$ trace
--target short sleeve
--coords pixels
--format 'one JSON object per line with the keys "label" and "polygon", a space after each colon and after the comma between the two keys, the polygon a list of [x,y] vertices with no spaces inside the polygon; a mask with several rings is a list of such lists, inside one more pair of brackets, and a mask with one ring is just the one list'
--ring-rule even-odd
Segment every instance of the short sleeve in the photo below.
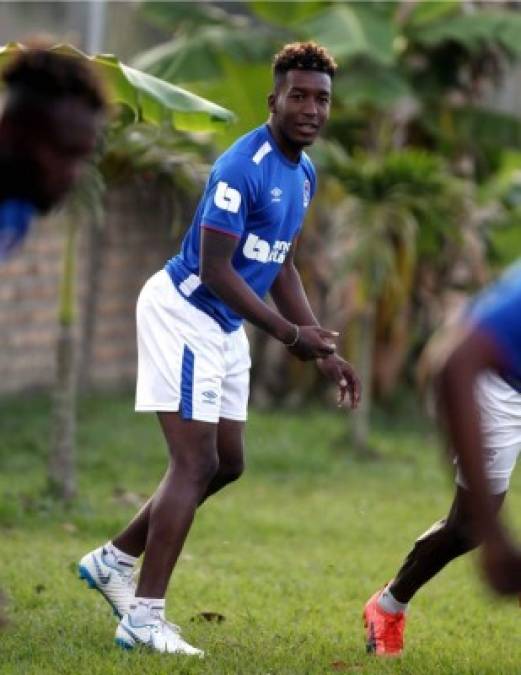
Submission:
{"label": "short sleeve", "polygon": [[504,295],[496,302],[490,304],[475,320],[476,326],[486,332],[497,343],[503,354],[509,369],[521,374],[521,284],[507,290]]}
{"label": "short sleeve", "polygon": [[256,185],[257,176],[244,160],[245,158],[234,156],[228,158],[223,155],[214,166],[208,180],[201,222],[202,226],[213,228],[240,237],[244,231],[247,218],[255,202],[257,190]]}

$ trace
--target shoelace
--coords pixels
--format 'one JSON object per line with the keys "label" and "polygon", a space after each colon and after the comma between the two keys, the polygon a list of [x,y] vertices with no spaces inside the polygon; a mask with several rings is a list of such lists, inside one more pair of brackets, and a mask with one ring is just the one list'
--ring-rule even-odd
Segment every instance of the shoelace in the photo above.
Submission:
{"label": "shoelace", "polygon": [[160,618],[160,620],[162,624],[172,631],[174,633],[179,636],[181,635],[181,627],[176,624],[165,619]]}

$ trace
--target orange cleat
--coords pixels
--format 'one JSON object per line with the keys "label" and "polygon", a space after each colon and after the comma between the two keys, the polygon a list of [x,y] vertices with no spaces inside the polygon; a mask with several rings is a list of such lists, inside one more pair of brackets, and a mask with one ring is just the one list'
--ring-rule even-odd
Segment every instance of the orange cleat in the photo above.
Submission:
{"label": "orange cleat", "polygon": [[404,645],[405,613],[401,612],[395,614],[384,611],[378,604],[378,599],[382,591],[378,590],[367,602],[364,609],[363,617],[366,634],[366,652],[380,656],[399,656],[403,650]]}

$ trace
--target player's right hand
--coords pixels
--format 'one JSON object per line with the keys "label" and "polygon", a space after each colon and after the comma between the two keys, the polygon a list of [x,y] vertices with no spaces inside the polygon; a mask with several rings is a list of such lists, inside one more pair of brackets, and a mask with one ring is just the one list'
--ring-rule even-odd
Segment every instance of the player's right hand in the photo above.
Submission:
{"label": "player's right hand", "polygon": [[299,336],[296,344],[287,348],[291,353],[298,358],[303,361],[326,357],[335,352],[336,348],[334,341],[338,336],[338,332],[327,329],[314,325],[308,326],[299,326]]}

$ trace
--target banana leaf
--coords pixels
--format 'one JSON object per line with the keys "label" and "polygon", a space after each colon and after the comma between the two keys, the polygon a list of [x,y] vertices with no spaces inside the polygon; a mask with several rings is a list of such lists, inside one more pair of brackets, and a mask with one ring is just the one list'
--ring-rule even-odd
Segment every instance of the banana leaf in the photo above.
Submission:
{"label": "banana leaf", "polygon": [[[212,131],[217,130],[234,119],[234,115],[229,110],[147,73],[126,65],[114,56],[99,54],[91,57],[70,45],[56,44],[51,50],[89,60],[100,75],[107,89],[109,101],[124,106],[131,111],[134,123],[140,121],[161,125],[167,123],[177,130],[190,131]],[[9,43],[0,48],[0,69],[4,67],[13,55],[26,48],[18,43]]]}

